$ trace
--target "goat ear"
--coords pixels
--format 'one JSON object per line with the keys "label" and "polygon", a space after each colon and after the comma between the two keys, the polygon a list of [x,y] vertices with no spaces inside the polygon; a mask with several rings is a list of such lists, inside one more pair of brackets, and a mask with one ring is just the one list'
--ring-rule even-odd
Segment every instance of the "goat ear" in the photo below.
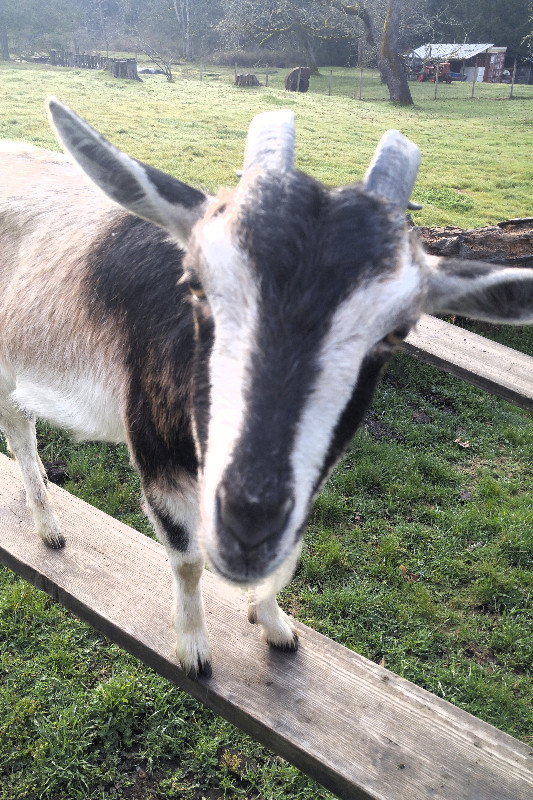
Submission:
{"label": "goat ear", "polygon": [[514,268],[483,262],[426,256],[429,268],[428,287],[424,308],[427,313],[447,313],[463,315],[476,319],[495,323],[516,324],[533,324],[533,270],[526,268]]}
{"label": "goat ear", "polygon": [[164,228],[176,237],[180,244],[186,245],[193,225],[203,215],[208,198],[203,193],[154,168],[137,161],[123,153],[111,144],[87,123],[55,98],[49,98],[48,105],[52,126],[62,144],[96,185],[109,197],[127,210]]}

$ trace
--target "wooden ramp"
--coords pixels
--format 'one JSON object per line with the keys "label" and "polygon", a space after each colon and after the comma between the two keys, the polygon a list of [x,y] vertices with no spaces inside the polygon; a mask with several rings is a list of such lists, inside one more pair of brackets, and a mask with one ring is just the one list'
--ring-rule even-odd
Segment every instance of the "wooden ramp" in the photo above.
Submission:
{"label": "wooden ramp", "polygon": [[402,349],[419,359],[450,373],[480,388],[484,389],[528,410],[533,411],[533,357],[527,355],[429,315],[423,315],[414,332],[410,334],[402,345]]}
{"label": "wooden ramp", "polygon": [[270,650],[259,642],[257,629],[246,621],[245,599],[227,590],[212,574],[205,573],[203,583],[206,610],[213,651],[213,679],[195,682],[187,678],[177,665],[173,652],[170,626],[171,578],[163,547],[53,485],[49,488],[69,544],[62,551],[50,551],[34,533],[17,467],[3,455],[0,459],[0,560],[105,635],[190,694],[319,781],[342,798],[355,800],[529,800],[533,797],[533,749],[298,623],[300,650],[294,655]]}

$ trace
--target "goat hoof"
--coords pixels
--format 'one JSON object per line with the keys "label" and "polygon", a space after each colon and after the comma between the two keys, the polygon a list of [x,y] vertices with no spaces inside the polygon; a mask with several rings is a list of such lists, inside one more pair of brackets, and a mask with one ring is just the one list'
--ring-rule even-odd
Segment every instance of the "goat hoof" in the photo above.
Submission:
{"label": "goat hoof", "polygon": [[64,537],[61,534],[53,540],[47,540],[46,543],[51,549],[58,550],[62,549],[65,545],[66,542]]}
{"label": "goat hoof", "polygon": [[66,541],[63,535],[58,531],[57,532],[49,533],[42,537],[46,545],[53,550],[57,550],[61,549],[66,545]]}
{"label": "goat hoof", "polygon": [[268,641],[269,646],[283,652],[297,652],[299,643],[297,634],[295,633],[291,641],[285,642],[275,643],[277,642]]}
{"label": "goat hoof", "polygon": [[201,663],[199,661],[198,667],[198,671],[197,673],[198,677],[202,677],[207,679],[211,678],[212,674],[212,670],[211,663],[208,661]]}
{"label": "goat hoof", "polygon": [[177,637],[175,652],[180,665],[186,675],[192,679],[196,679],[199,677],[207,678],[211,677],[212,672],[210,660],[210,650],[207,638],[207,634],[205,630],[200,632],[197,636],[185,635],[181,635]]}
{"label": "goat hoof", "polygon": [[210,661],[202,661],[199,657],[196,664],[188,668],[185,668],[186,676],[194,680],[200,678],[204,678],[209,679],[212,675],[212,669]]}

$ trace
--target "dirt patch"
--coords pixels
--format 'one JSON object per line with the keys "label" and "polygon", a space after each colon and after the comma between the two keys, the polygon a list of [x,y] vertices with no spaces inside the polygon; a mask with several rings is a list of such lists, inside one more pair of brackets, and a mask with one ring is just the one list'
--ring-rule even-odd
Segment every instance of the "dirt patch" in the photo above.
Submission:
{"label": "dirt patch", "polygon": [[57,460],[53,462],[44,461],[43,464],[49,481],[58,485],[62,485],[69,480],[69,476],[66,470],[67,463],[63,460]]}
{"label": "dirt patch", "polygon": [[427,251],[432,255],[449,256],[466,259],[473,259],[516,266],[533,267],[533,217],[504,221],[495,226],[467,230],[452,226],[437,228],[420,227],[416,229]]}
{"label": "dirt patch", "polygon": [[454,415],[457,413],[452,401],[443,395],[431,389],[427,389],[420,393],[423,398],[446,414],[450,415]]}
{"label": "dirt patch", "polygon": [[379,441],[385,440],[390,441],[394,440],[399,441],[404,441],[404,437],[392,429],[391,427],[377,419],[375,412],[369,410],[363,417],[361,423],[361,427],[372,435],[373,438]]}
{"label": "dirt patch", "polygon": [[482,666],[486,666],[497,662],[497,659],[491,649],[481,647],[475,644],[471,644],[469,647],[465,648],[465,655],[476,663]]}

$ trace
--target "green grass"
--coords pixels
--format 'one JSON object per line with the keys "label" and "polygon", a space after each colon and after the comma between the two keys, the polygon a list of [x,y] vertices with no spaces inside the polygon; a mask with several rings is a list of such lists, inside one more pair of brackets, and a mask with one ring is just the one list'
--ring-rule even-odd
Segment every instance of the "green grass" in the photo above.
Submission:
{"label": "green grass", "polygon": [[[278,107],[291,107],[297,116],[297,165],[329,185],[345,184],[362,178],[379,136],[390,127],[399,128],[421,147],[422,163],[414,196],[426,205],[416,216],[417,224],[477,226],[531,214],[530,190],[533,170],[526,146],[532,135],[533,87],[518,86],[516,100],[501,100],[509,88],[498,84],[475,87],[480,100],[448,99],[443,90],[456,91],[455,85],[442,87],[442,100],[433,101],[427,84],[411,84],[417,101],[414,107],[400,108],[380,99],[355,101],[350,87],[358,71],[336,70],[334,77],[343,93],[326,96],[327,69],[304,96],[283,91],[284,70],[270,76],[270,87],[240,88],[232,86],[233,70],[205,67],[201,83],[198,70],[189,69],[171,85],[161,76],[145,76],[142,83],[114,80],[105,72],[0,64],[0,80],[5,98],[0,119],[0,138],[19,138],[57,149],[56,141],[45,121],[44,106],[46,96],[54,93],[100,129],[109,138],[136,157],[168,171],[181,179],[211,190],[236,183],[235,171],[242,163],[244,140],[249,120],[260,111]],[[383,92],[375,73],[367,73],[372,86]],[[463,92],[466,84],[457,84]]]}
{"label": "green grass", "polygon": [[[530,744],[533,740],[532,630],[533,562],[533,422],[531,415],[404,356],[396,358],[373,402],[368,421],[315,503],[296,577],[283,594],[282,605],[310,626]],[[425,157],[418,193],[427,205],[421,215],[424,224],[479,224],[532,213],[527,185],[532,173],[523,148],[532,108],[529,96],[508,103],[491,98],[492,86],[482,101],[427,101],[404,111],[381,101],[359,103],[347,94],[288,96],[280,89],[283,72],[271,77],[273,87],[250,90],[232,88],[228,71],[204,67],[204,81],[192,73],[170,85],[156,75],[140,84],[114,81],[104,74],[30,67],[0,67],[0,81],[8,96],[0,112],[0,136],[57,146],[44,123],[43,100],[50,92],[61,97],[132,154],[213,191],[220,183],[232,184],[241,162],[246,125],[255,112],[287,104],[297,112],[298,165],[329,183],[341,183],[362,176],[376,139],[388,126],[400,127],[421,144]],[[0,570],[0,800],[78,798],[86,800],[182,798],[309,799],[330,798],[328,793],[68,614],[63,608],[4,568]],[[44,425],[39,428],[39,447],[44,460],[65,459],[70,477],[67,489],[146,533],[151,533],[139,507],[139,487],[124,448],[93,444],[75,445],[66,436]],[[533,330],[501,328],[482,331],[533,354]]]}

